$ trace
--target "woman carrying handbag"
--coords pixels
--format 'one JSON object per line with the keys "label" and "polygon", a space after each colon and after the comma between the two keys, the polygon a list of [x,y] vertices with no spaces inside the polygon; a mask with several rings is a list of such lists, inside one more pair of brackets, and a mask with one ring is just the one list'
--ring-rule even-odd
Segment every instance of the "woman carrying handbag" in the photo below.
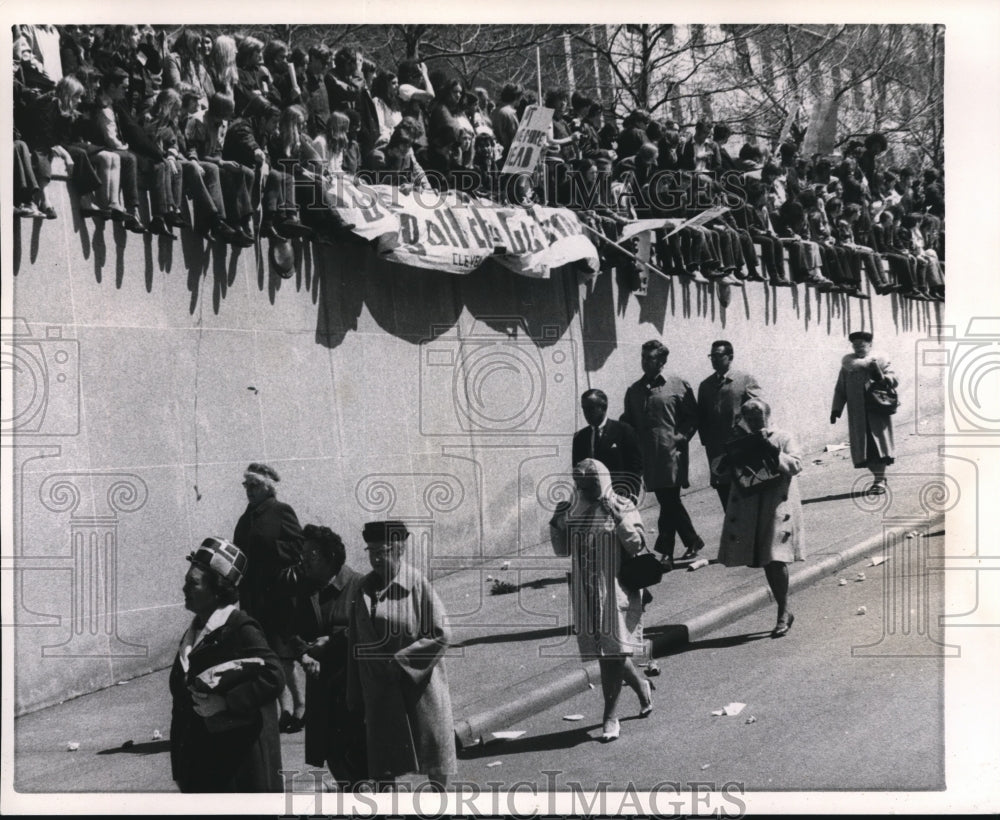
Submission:
{"label": "woman carrying handbag", "polygon": [[652,713],[651,682],[640,678],[631,656],[644,651],[642,624],[643,605],[642,590],[625,587],[619,577],[623,562],[630,556],[636,556],[645,549],[644,529],[638,512],[632,502],[614,492],[608,467],[594,459],[586,459],[575,465],[573,473],[576,490],[571,502],[560,506],[550,524],[550,533],[556,554],[569,554],[571,558],[570,593],[575,631],[581,656],[585,660],[596,658],[599,662],[604,703],[602,742],[611,742],[621,735],[617,707],[623,680],[639,696],[640,718]]}

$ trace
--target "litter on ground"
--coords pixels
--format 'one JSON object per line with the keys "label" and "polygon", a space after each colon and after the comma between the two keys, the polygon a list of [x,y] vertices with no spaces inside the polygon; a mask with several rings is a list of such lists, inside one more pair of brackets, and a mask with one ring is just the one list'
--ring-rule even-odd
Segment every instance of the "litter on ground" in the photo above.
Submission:
{"label": "litter on ground", "polygon": [[581,714],[573,714],[569,715],[564,715],[562,719],[568,721],[578,721],[582,720],[584,716]]}
{"label": "litter on ground", "polygon": [[841,586],[847,585],[847,580],[843,578],[838,579],[838,585]]}
{"label": "litter on ground", "polygon": [[76,752],[80,747],[80,742],[68,742],[66,747],[67,751]]}
{"label": "litter on ground", "polygon": [[874,556],[871,558],[871,562],[870,566],[874,567],[883,564],[887,560],[886,556]]}
{"label": "litter on ground", "polygon": [[859,615],[864,615],[868,612],[866,606],[861,605],[858,609],[856,614]]}
{"label": "litter on ground", "polygon": [[502,731],[492,732],[492,736],[496,739],[501,740],[511,740],[516,739],[526,734],[526,730],[506,730]]}
{"label": "litter on ground", "polygon": [[732,716],[739,715],[741,711],[745,708],[746,703],[732,702],[721,708],[710,713],[714,716]]}
{"label": "litter on ground", "polygon": [[502,761],[493,761],[485,765],[490,768],[500,766],[502,765]]}

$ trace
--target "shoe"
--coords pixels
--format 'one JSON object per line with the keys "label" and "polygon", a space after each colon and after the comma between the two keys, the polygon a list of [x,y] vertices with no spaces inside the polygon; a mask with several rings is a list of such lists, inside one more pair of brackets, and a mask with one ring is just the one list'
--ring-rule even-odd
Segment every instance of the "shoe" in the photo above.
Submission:
{"label": "shoe", "polygon": [[52,220],[57,219],[57,214],[54,208],[51,205],[45,204],[37,207],[45,219]]}
{"label": "shoe", "polygon": [[270,219],[265,219],[261,224],[259,232],[260,238],[265,239],[264,238],[275,241],[285,241],[286,237],[282,236],[276,229],[273,223]]}
{"label": "shoe", "polygon": [[246,232],[238,229],[234,229],[234,234],[230,243],[237,247],[248,248],[254,245],[254,238]]}
{"label": "shoe", "polygon": [[136,215],[129,213],[125,213],[122,223],[126,230],[139,234],[143,234],[147,232],[147,228]]}
{"label": "shoe", "polygon": [[773,638],[783,637],[789,632],[794,621],[794,615],[788,611],[784,619],[779,618],[775,627],[771,634]]}
{"label": "shoe", "polygon": [[644,690],[644,698],[646,705],[642,707],[639,712],[639,717],[642,718],[648,717],[653,711],[652,693],[656,686],[649,680],[647,679],[640,682]]}
{"label": "shoe", "polygon": [[672,556],[665,555],[661,558],[660,563],[662,568],[665,573],[674,570],[674,560]]}
{"label": "shoe", "polygon": [[687,549],[680,559],[682,561],[686,561],[695,559],[700,552],[704,547],[704,543],[696,547],[692,547]]}
{"label": "shoe", "polygon": [[750,272],[746,277],[745,281],[750,282],[766,282],[767,280],[765,277],[756,272]]}
{"label": "shoe", "polygon": [[775,278],[770,281],[770,285],[777,287],[793,287],[794,283],[786,277],[778,277],[780,278]]}
{"label": "shoe", "polygon": [[287,733],[288,727],[293,719],[292,715],[286,711],[282,710],[278,723],[279,733]]}
{"label": "shoe", "polygon": [[865,293],[856,287],[848,287],[843,290],[847,296],[862,299],[869,299],[870,297]]}
{"label": "shoe", "polygon": [[96,218],[106,220],[111,219],[113,214],[112,210],[99,207],[81,207],[79,212],[82,218]]}
{"label": "shoe", "polygon": [[192,226],[191,222],[183,212],[179,211],[172,211],[166,215],[165,220],[169,226],[179,228],[191,228]]}
{"label": "shoe", "polygon": [[616,718],[604,722],[604,727],[601,738],[601,741],[606,743],[618,739],[620,735],[620,721]]}
{"label": "shoe", "polygon": [[32,218],[38,210],[32,205],[15,205],[14,210],[15,216],[23,218]]}
{"label": "shoe", "polygon": [[659,676],[661,673],[658,663],[654,659],[649,662],[646,666],[645,671],[645,675],[652,677]]}
{"label": "shoe", "polygon": [[881,495],[886,494],[887,490],[885,481],[876,481],[872,486],[868,488],[867,493],[873,495]]}
{"label": "shoe", "polygon": [[312,229],[302,223],[299,219],[297,215],[291,215],[281,220],[276,227],[281,234],[290,238],[308,238],[313,234]]}
{"label": "shoe", "polygon": [[726,275],[715,280],[720,284],[724,284],[735,287],[744,287],[744,282],[728,272]]}
{"label": "shoe", "polygon": [[172,232],[164,217],[156,216],[151,221],[148,227],[150,233],[157,235],[166,237],[172,240],[176,240],[177,236]]}
{"label": "shoe", "polygon": [[111,220],[117,223],[124,223],[126,218],[127,214],[123,209],[119,208],[110,208],[110,216]]}
{"label": "shoe", "polygon": [[292,716],[291,715],[286,724],[285,733],[292,734],[302,731],[305,725],[305,714],[298,717]]}

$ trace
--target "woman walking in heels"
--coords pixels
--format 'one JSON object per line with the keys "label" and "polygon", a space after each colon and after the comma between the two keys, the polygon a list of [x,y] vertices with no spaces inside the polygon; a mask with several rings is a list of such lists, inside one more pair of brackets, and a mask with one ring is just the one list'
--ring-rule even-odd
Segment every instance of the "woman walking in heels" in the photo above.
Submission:
{"label": "woman walking in heels", "polygon": [[651,682],[640,677],[630,656],[643,651],[642,613],[643,607],[641,591],[624,588],[618,578],[623,557],[638,554],[645,545],[643,525],[634,503],[613,491],[609,470],[602,462],[587,458],[576,465],[573,472],[576,489],[572,502],[561,505],[551,523],[551,533],[557,553],[572,555],[570,589],[575,631],[583,660],[599,659],[604,705],[602,742],[618,739],[620,731],[617,709],[623,681],[638,695],[640,708],[639,717],[647,717],[652,711]]}
{"label": "woman walking in heels", "polygon": [[739,566],[762,567],[777,606],[777,622],[771,637],[779,638],[787,634],[795,618],[788,609],[788,563],[804,560],[801,499],[796,476],[802,469],[801,450],[793,434],[770,427],[770,406],[758,399],[750,399],[740,407],[740,420],[734,429],[742,430],[746,435],[728,442],[724,463],[733,475],[718,557],[719,563],[728,567]]}

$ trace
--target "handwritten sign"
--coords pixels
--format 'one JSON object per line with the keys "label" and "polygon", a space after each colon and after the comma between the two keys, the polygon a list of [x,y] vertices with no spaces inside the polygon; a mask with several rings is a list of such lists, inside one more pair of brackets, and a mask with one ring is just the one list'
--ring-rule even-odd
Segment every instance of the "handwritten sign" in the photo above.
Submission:
{"label": "handwritten sign", "polygon": [[506,174],[525,173],[533,173],[545,151],[549,129],[552,121],[553,109],[536,106],[527,106],[506,158],[502,172]]}

